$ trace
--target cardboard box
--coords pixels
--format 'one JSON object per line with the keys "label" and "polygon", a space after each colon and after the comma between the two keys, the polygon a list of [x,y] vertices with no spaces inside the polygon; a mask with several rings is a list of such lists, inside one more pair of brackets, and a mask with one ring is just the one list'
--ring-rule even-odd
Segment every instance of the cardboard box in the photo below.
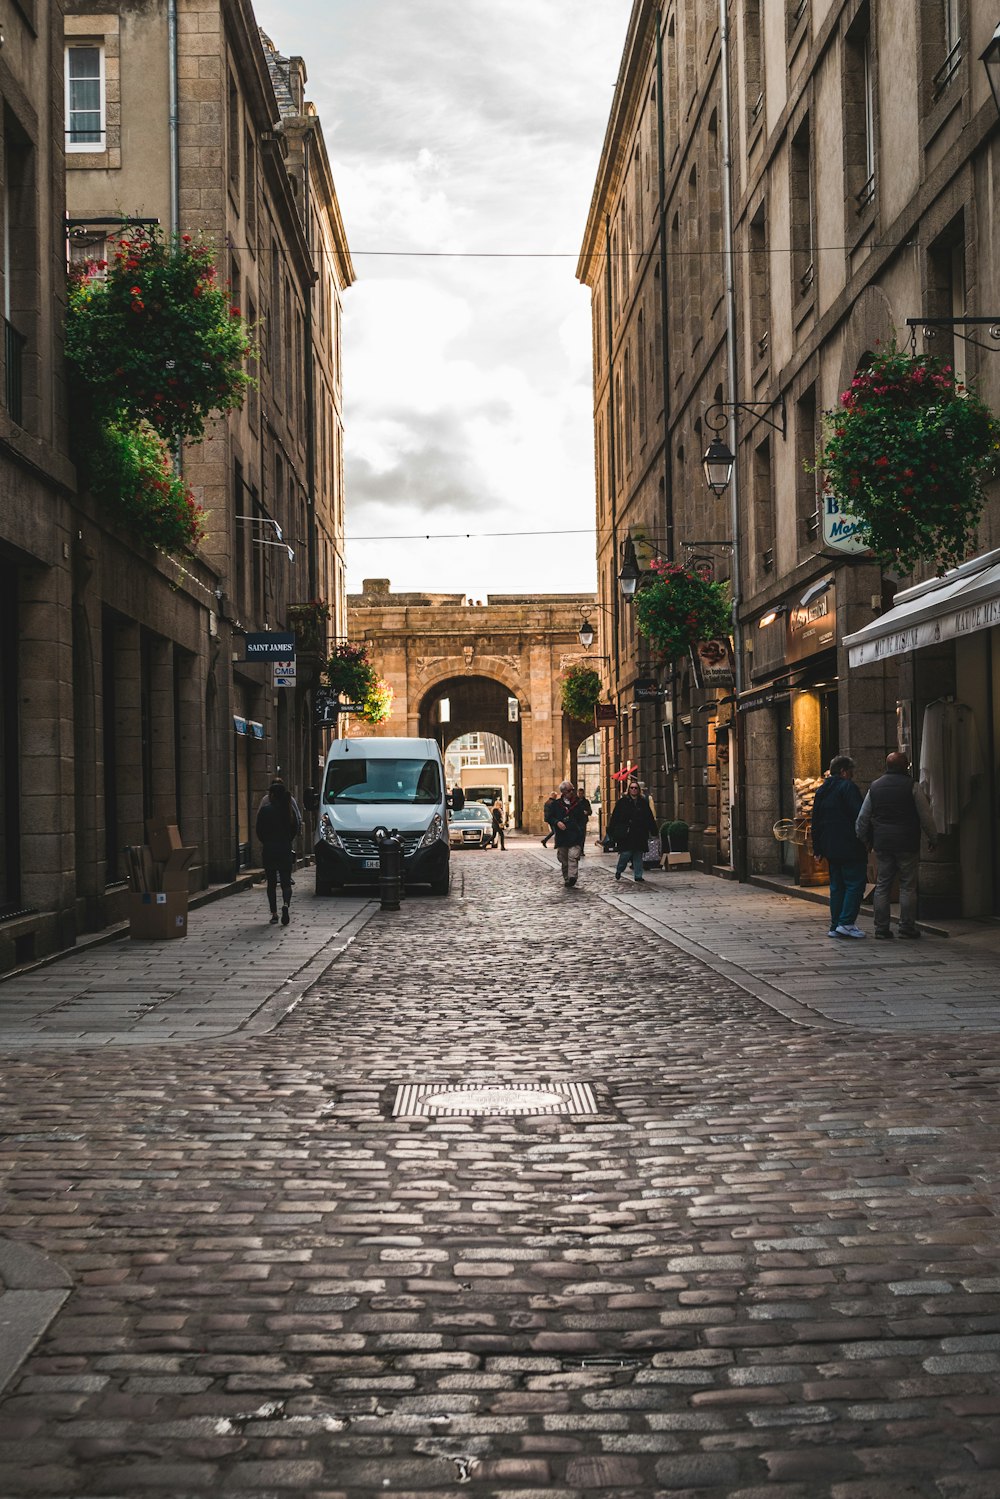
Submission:
{"label": "cardboard box", "polygon": [[157,816],[147,820],[146,825],[147,842],[154,862],[165,863],[169,858],[171,853],[184,846],[179,828],[174,824],[169,824],[163,816]]}
{"label": "cardboard box", "polygon": [[158,888],[165,892],[183,891],[187,893],[189,889],[189,871],[198,851],[195,846],[176,848],[159,870]]}
{"label": "cardboard box", "polygon": [[130,892],[129,898],[130,938],[142,940],[165,940],[185,937],[187,933],[187,892]]}
{"label": "cardboard box", "polygon": [[666,867],[685,866],[690,866],[692,862],[692,858],[690,852],[668,852],[665,857],[666,861]]}

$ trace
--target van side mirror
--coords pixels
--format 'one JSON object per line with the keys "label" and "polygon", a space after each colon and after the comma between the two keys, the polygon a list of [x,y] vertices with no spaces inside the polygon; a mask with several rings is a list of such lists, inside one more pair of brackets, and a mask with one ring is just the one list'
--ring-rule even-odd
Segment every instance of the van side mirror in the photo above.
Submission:
{"label": "van side mirror", "polygon": [[313,812],[318,808],[319,802],[319,795],[316,788],[310,786],[305,789],[303,800],[306,811]]}

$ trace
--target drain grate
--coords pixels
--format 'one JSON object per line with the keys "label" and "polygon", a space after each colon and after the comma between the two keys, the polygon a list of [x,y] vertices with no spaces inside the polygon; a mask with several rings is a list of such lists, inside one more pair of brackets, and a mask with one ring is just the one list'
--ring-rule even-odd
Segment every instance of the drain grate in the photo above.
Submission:
{"label": "drain grate", "polygon": [[497,1083],[462,1085],[434,1083],[408,1084],[398,1086],[392,1109],[392,1117],[456,1117],[517,1115],[595,1114],[599,1111],[591,1085],[579,1083]]}

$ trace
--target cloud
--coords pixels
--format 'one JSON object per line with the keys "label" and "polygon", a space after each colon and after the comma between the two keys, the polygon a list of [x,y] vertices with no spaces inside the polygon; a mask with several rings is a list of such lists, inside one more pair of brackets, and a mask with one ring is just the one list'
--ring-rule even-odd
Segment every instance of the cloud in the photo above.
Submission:
{"label": "cloud", "polygon": [[352,588],[375,568],[397,586],[452,591],[569,591],[594,587],[593,539],[569,534],[594,527],[590,296],[573,278],[632,1],[545,0],[459,0],[257,0],[258,18],[281,51],[306,57],[309,96],[319,107],[359,281],[345,296],[344,355],[348,534],[420,534],[421,528],[551,532],[533,540],[348,545]]}

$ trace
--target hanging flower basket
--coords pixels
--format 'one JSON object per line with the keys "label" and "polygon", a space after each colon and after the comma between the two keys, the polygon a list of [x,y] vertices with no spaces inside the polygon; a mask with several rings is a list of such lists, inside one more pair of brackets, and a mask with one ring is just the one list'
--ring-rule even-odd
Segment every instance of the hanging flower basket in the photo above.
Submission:
{"label": "hanging flower basket", "polygon": [[932,357],[908,353],[892,345],[878,353],[869,368],[859,373],[840,398],[840,409],[824,418],[825,441],[817,462],[828,489],[859,522],[858,534],[881,564],[907,574],[920,562],[935,564],[939,574],[965,560],[972,549],[984,502],[983,483],[994,473],[1000,442],[1000,428],[989,408],[973,390],[957,381],[951,367]]}
{"label": "hanging flower basket", "polygon": [[728,583],[705,580],[682,565],[657,559],[650,564],[654,577],[638,590],[635,597],[635,610],[638,629],[662,654],[665,661],[673,661],[683,657],[695,642],[729,635],[731,626],[731,610]]}
{"label": "hanging flower basket", "polygon": [[394,697],[394,690],[383,678],[377,678],[362,700],[359,716],[367,722],[374,725],[383,722],[390,714]]}
{"label": "hanging flower basket", "polygon": [[204,537],[204,514],[184,481],[174,472],[169,451],[163,439],[144,422],[132,428],[109,423],[96,430],[89,458],[88,477],[91,493],[140,540],[174,555],[198,544]]}
{"label": "hanging flower basket", "polygon": [[319,655],[325,651],[326,641],[326,627],[331,615],[330,606],[321,598],[309,602],[289,605],[288,614],[288,627],[295,632],[297,653]]}
{"label": "hanging flower basket", "polygon": [[375,687],[378,680],[375,669],[370,660],[365,645],[346,643],[338,644],[327,662],[324,675],[328,686],[351,703],[363,704]]}
{"label": "hanging flower basket", "polygon": [[98,421],[113,420],[120,425],[145,421],[170,442],[201,439],[209,415],[240,407],[253,379],[244,366],[255,353],[251,331],[226,290],[217,284],[213,251],[187,234],[166,242],[154,229],[134,227],[120,237],[112,261],[93,263],[69,282],[66,328],[66,356]]}
{"label": "hanging flower basket", "polygon": [[594,708],[600,698],[602,688],[601,679],[597,671],[581,664],[569,667],[563,674],[560,690],[563,711],[573,718],[586,723],[592,719]]}

